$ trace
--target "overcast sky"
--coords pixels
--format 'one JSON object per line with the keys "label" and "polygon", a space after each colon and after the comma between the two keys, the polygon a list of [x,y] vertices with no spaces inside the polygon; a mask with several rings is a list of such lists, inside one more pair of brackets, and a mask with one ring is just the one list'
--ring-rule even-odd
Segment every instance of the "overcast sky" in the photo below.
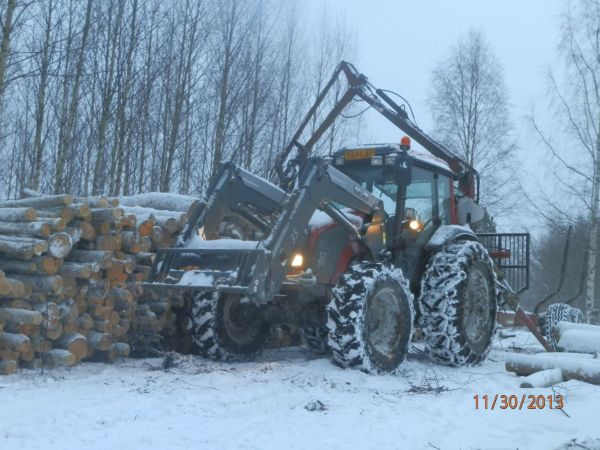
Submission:
{"label": "overcast sky", "polygon": [[[431,118],[426,103],[431,71],[434,65],[448,54],[450,48],[471,28],[482,30],[505,70],[505,79],[512,107],[511,114],[519,144],[525,180],[529,179],[539,166],[541,154],[525,118],[535,105],[544,112],[543,98],[546,87],[545,72],[556,59],[556,50],[558,39],[558,17],[563,5],[562,0],[504,0],[500,1],[466,0],[423,0],[419,1],[383,0],[312,0],[311,14],[318,18],[325,6],[334,14],[341,15],[352,30],[357,34],[358,48],[357,66],[376,86],[394,90],[408,99],[413,109],[419,126],[426,131],[431,130]],[[369,115],[369,135],[379,142],[396,142],[400,135],[397,129],[381,120],[373,120],[374,114]]]}
{"label": "overcast sky", "polygon": [[561,9],[562,0],[505,0],[501,1],[463,0],[423,0],[419,1],[383,0],[313,0],[312,12],[319,16],[325,4],[332,12],[344,17],[349,27],[356,32],[358,43],[358,68],[367,75],[376,86],[396,90],[410,101],[422,129],[431,127],[430,117],[425,102],[429,86],[429,77],[433,66],[447,55],[451,46],[472,27],[483,31],[504,68],[515,121],[530,112],[531,105],[544,91],[544,72],[554,58],[558,36],[558,15]]}

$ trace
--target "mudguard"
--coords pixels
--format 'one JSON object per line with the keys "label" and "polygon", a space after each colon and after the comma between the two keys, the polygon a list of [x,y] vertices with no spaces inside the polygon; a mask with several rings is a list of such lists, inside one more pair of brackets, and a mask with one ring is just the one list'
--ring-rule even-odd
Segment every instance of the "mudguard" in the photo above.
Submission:
{"label": "mudguard", "polygon": [[429,252],[435,252],[439,250],[444,246],[449,243],[460,239],[476,241],[478,240],[477,236],[468,226],[458,225],[441,225],[434,233],[428,242],[425,246],[425,250]]}

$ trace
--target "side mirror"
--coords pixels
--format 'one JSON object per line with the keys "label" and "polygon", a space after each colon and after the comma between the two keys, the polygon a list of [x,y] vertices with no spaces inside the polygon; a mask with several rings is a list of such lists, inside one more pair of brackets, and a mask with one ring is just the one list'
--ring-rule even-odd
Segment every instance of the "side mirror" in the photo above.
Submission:
{"label": "side mirror", "polygon": [[405,155],[398,155],[395,160],[394,169],[394,180],[397,185],[407,185],[411,183],[411,160]]}

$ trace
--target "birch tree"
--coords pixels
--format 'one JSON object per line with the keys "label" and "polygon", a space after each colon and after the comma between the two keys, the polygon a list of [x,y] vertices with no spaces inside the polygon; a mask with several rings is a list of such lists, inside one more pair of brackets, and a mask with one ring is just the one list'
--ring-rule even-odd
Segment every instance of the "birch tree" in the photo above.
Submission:
{"label": "birch tree", "polygon": [[507,206],[507,200],[515,197],[509,194],[514,186],[514,154],[517,146],[511,137],[512,127],[509,117],[508,94],[505,86],[502,66],[482,33],[472,30],[451,49],[448,56],[436,65],[431,75],[431,86],[428,102],[434,120],[434,133],[440,142],[478,170],[481,178],[480,202],[496,212]]}
{"label": "birch tree", "polygon": [[[599,302],[597,298],[596,287],[600,213],[600,13],[600,0],[579,0],[567,2],[561,17],[561,37],[559,50],[564,66],[564,72],[559,75],[553,72],[549,76],[551,105],[554,109],[559,127],[555,127],[551,132],[543,128],[536,119],[531,118],[535,130],[551,156],[554,163],[555,182],[569,198],[569,208],[560,211],[563,216],[572,211],[576,215],[578,209],[585,211],[589,220],[588,251],[585,297],[586,320],[598,322]],[[559,142],[556,136],[560,131],[564,132],[567,143]],[[578,217],[570,217],[574,222]]]}

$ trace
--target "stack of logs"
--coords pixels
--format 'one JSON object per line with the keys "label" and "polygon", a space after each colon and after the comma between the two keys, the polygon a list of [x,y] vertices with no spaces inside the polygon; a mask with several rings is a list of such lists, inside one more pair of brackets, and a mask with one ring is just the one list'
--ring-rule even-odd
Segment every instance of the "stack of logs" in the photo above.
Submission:
{"label": "stack of logs", "polygon": [[72,365],[84,359],[110,361],[120,356],[127,356],[133,346],[144,347],[158,341],[160,333],[174,333],[175,320],[170,301],[145,293],[141,284],[148,276],[156,249],[173,245],[187,218],[187,211],[196,198],[171,194],[147,194],[116,199],[101,197],[74,198],[70,195],[39,195],[33,197],[0,202],[0,374],[12,373],[20,366],[34,368],[43,366]]}

